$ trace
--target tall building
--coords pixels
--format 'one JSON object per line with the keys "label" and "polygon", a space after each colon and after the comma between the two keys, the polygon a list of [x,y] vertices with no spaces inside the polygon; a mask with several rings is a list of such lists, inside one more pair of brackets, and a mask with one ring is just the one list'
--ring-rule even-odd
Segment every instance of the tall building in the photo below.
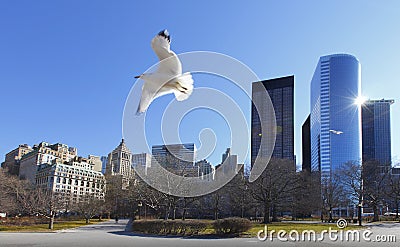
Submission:
{"label": "tall building", "polygon": [[[221,171],[223,174],[227,174],[231,171],[233,171],[236,173],[239,171],[237,155],[235,155],[231,154],[231,149],[229,148],[228,147],[223,155],[222,153],[222,157],[221,164],[217,165],[216,168],[216,172],[220,173]],[[221,165],[224,165],[222,168]]]}
{"label": "tall building", "polygon": [[99,199],[104,199],[105,189],[105,180],[104,176],[101,172],[93,170],[96,165],[89,163],[89,160],[81,157],[76,157],[66,163],[44,164],[39,165],[35,178],[35,182],[38,187],[47,188],[57,194],[61,195],[67,207],[68,203],[74,203],[78,202],[86,195],[91,195]]}
{"label": "tall building", "polygon": [[102,170],[102,162],[100,156],[90,155],[89,154],[87,160],[89,161],[87,162],[93,165],[93,170],[96,171],[101,172]]}
{"label": "tall building", "polygon": [[101,156],[100,161],[101,159],[102,165],[101,173],[102,172],[104,174],[106,173],[106,169],[108,161],[108,157],[106,156]]}
{"label": "tall building", "polygon": [[[261,104],[261,110],[269,107],[268,102],[264,99],[260,98],[262,94],[261,90],[266,89],[272,102],[274,108],[276,119],[276,137],[275,146],[272,154],[272,158],[287,159],[294,160],[294,76],[289,76],[252,83],[252,100],[259,102],[266,102]],[[265,156],[264,150],[260,150],[261,134],[261,126],[265,123],[261,123],[260,118],[258,114],[267,114],[267,112],[262,112],[258,113],[254,105],[252,105],[251,152],[251,164],[253,165],[258,153],[260,152],[259,156]],[[264,85],[260,88],[259,84]]]}
{"label": "tall building", "polygon": [[63,163],[68,162],[72,159],[77,156],[77,149],[72,147],[68,147],[67,145],[59,143],[54,144],[50,144],[46,142],[42,142],[39,144],[33,146],[33,151],[26,154],[21,158],[20,162],[19,177],[22,179],[26,179],[35,184],[35,178],[37,170],[39,165],[46,164]]}
{"label": "tall building", "polygon": [[132,157],[132,167],[137,167],[135,166],[143,167],[145,170],[146,175],[147,173],[147,169],[151,167],[151,162],[152,157],[150,154],[146,153],[142,153],[138,154],[133,154]]}
{"label": "tall building", "polygon": [[304,171],[311,172],[311,150],[310,121],[310,115],[309,115],[304,123],[303,122],[302,129],[302,171]]}
{"label": "tall building", "polygon": [[2,168],[7,169],[10,174],[19,176],[20,161],[23,156],[32,151],[33,151],[32,147],[26,144],[21,144],[15,149],[9,152],[5,155],[5,160],[2,164]]}
{"label": "tall building", "polygon": [[207,176],[206,178],[206,175],[211,174],[215,173],[213,172],[215,171],[213,166],[205,159],[197,162],[196,162],[195,166],[199,168],[199,177],[202,179],[206,179],[211,180],[214,178],[211,176]]}
{"label": "tall building", "polygon": [[121,181],[119,181],[123,187],[121,188],[125,188],[129,185],[129,181],[134,178],[134,170],[132,167],[132,154],[126,145],[123,138],[120,143],[108,156],[108,162],[106,168],[106,176],[114,176],[114,178],[119,177]]}
{"label": "tall building", "polygon": [[193,177],[199,175],[199,170],[197,166],[195,166],[195,162],[196,148],[194,143],[189,143],[185,144],[180,144],[160,145],[156,145],[152,147],[152,155],[153,159],[159,163],[163,167],[169,171],[181,176],[189,176]]}
{"label": "tall building", "polygon": [[369,100],[365,102],[362,106],[362,155],[363,161],[374,160],[379,162],[380,164],[390,166],[391,162],[391,137],[390,114],[390,107],[394,102],[394,100],[383,100]]}
{"label": "tall building", "polygon": [[333,172],[346,162],[361,162],[361,138],[360,105],[356,105],[356,99],[360,96],[361,86],[361,67],[359,62],[354,56],[345,54],[334,54],[334,55],[322,56],[319,60],[311,82],[311,98],[310,103],[311,114],[310,118],[311,140],[311,170],[321,172],[321,179],[330,179]]}

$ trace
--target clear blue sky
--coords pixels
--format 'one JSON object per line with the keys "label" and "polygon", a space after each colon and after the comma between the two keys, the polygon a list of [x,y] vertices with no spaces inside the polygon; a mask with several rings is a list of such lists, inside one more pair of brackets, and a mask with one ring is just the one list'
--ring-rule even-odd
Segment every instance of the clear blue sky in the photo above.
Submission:
{"label": "clear blue sky", "polygon": [[[400,125],[399,71],[400,43],[400,1],[198,1],[43,1],[0,0],[0,156],[23,143],[33,144],[43,141],[64,143],[76,147],[81,155],[106,155],[118,144],[122,135],[121,125],[124,103],[134,82],[133,76],[138,75],[158,60],[150,47],[150,40],[159,31],[167,27],[173,39],[172,49],[177,53],[201,50],[220,52],[236,58],[248,65],[262,79],[266,79],[295,74],[295,151],[301,163],[301,126],[309,111],[309,84],[319,56],[335,53],[349,53],[355,55],[362,64],[362,90],[364,95],[372,99],[395,99],[396,103],[392,107],[392,152],[395,157],[400,155],[399,125]],[[225,147],[218,147],[218,158]],[[214,163],[218,161],[214,156]]]}

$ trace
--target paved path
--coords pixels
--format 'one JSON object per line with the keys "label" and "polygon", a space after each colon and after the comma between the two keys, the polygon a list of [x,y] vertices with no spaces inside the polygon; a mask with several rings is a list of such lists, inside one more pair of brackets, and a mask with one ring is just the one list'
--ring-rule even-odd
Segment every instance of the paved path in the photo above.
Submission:
{"label": "paved path", "polygon": [[155,246],[185,247],[198,246],[226,246],[230,247],[241,246],[315,246],[393,246],[399,246],[400,238],[400,224],[381,224],[372,226],[371,230],[374,234],[370,236],[372,240],[377,235],[389,234],[396,235],[397,243],[379,243],[374,242],[368,243],[364,241],[360,242],[334,242],[327,239],[323,242],[280,242],[277,238],[271,242],[268,240],[264,242],[260,241],[256,238],[211,239],[168,237],[152,237],[139,235],[124,231],[128,220],[120,220],[117,225],[114,221],[110,221],[88,226],[51,233],[0,233],[0,246],[12,247],[44,246],[53,247],[69,246],[67,247],[78,246],[98,247],[107,246],[136,246],[140,247]]}

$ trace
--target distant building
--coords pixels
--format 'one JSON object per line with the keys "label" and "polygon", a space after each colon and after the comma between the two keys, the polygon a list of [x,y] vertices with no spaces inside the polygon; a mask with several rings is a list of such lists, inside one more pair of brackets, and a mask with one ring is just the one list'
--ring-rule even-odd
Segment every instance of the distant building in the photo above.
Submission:
{"label": "distant building", "polygon": [[124,189],[129,185],[130,180],[134,179],[134,170],[132,167],[132,154],[126,145],[123,138],[119,145],[109,154],[107,159],[106,174],[108,176],[113,176],[118,177],[123,181],[119,181]]}
{"label": "distant building", "polygon": [[7,169],[10,174],[19,176],[20,161],[23,156],[33,151],[32,147],[31,147],[26,144],[21,144],[15,149],[9,152],[5,155],[5,160],[2,164],[2,168]]}
{"label": "distant building", "polygon": [[151,167],[151,155],[147,153],[141,153],[139,154],[133,154],[132,157],[132,166],[134,167],[136,166]]}
{"label": "distant building", "polygon": [[191,177],[198,176],[199,170],[195,164],[196,146],[192,143],[185,144],[180,144],[160,145],[156,145],[152,147],[152,154],[153,162],[156,161],[163,167],[169,171],[181,176],[186,176]]}
{"label": "distant building", "polygon": [[[199,171],[199,176],[201,179],[205,179],[207,174],[213,174],[214,172],[214,167],[205,159],[197,162],[196,162],[195,166],[198,167]],[[207,177],[210,179],[214,178],[210,175],[210,176]]]}
{"label": "distant building", "polygon": [[93,165],[93,170],[96,171],[97,171],[101,172],[102,170],[102,162],[100,156],[90,155],[88,155],[88,163],[89,163]]}
{"label": "distant building", "polygon": [[149,167],[151,167],[151,162],[152,157],[150,154],[146,153],[142,153],[138,154],[133,154],[132,157],[132,167],[141,166],[139,167],[144,167],[146,172]]}
{"label": "distant building", "polygon": [[102,167],[101,171],[104,175],[106,173],[106,169],[108,161],[108,160],[107,156],[101,156],[101,158],[100,158],[102,163]]}
{"label": "distant building", "polygon": [[33,151],[29,152],[22,157],[20,161],[20,165],[19,174],[20,179],[26,179],[35,184],[35,178],[37,170],[39,165],[46,164],[65,163],[70,161],[77,156],[77,149],[72,147],[68,147],[67,145],[58,143],[54,144],[50,144],[45,142],[41,142],[41,143],[33,147]]}
{"label": "distant building", "polygon": [[320,171],[321,176],[321,180],[331,179],[334,172],[342,165],[347,162],[361,162],[361,139],[360,106],[356,104],[356,99],[360,96],[361,88],[361,67],[359,61],[354,56],[346,54],[335,54],[321,57],[318,62],[311,82],[310,101],[310,107],[311,111],[310,120],[311,142],[311,167],[312,171]]}
{"label": "distant building", "polygon": [[310,173],[311,171],[311,147],[310,128],[310,115],[309,115],[304,123],[303,122],[302,129],[302,171],[306,171]]}
{"label": "distant building", "polygon": [[62,199],[65,200],[66,206],[70,203],[77,203],[84,195],[91,195],[99,199],[104,199],[105,191],[105,180],[104,175],[100,172],[92,169],[96,166],[88,162],[90,160],[80,157],[76,157],[66,163],[44,164],[39,165],[39,167],[35,177],[35,182],[37,186],[49,189],[55,193],[62,195]]}
{"label": "distant building", "polygon": [[391,164],[391,137],[390,114],[390,107],[394,102],[394,100],[383,100],[369,100],[364,103],[362,107],[362,153],[363,161],[373,160],[378,161],[381,165],[390,166]]}
{"label": "distant building", "polygon": [[237,155],[235,155],[231,154],[231,149],[229,148],[228,147],[223,155],[222,153],[222,157],[221,164],[220,164],[215,167],[215,171],[216,173],[220,173],[227,174],[232,171],[236,173],[238,172],[238,162]]}
{"label": "distant building", "polygon": [[[294,160],[294,76],[287,76],[253,83],[252,88],[252,98],[253,102],[258,102],[261,107],[260,112],[258,112],[253,104],[252,108],[251,143],[251,165],[253,165],[258,154],[261,157],[266,156],[265,151],[260,149],[261,141],[261,125],[266,125],[269,123],[261,123],[260,118],[258,114],[267,114],[268,101],[262,98],[262,93],[260,90],[266,89],[272,102],[275,111],[276,123],[276,139],[274,149],[272,154],[272,158],[287,159]],[[260,83],[263,87],[258,86]]]}

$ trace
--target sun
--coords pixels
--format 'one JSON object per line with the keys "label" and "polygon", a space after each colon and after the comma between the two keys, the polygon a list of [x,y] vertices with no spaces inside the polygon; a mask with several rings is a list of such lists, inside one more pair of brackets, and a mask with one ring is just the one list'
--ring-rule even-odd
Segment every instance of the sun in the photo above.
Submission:
{"label": "sun", "polygon": [[361,95],[359,95],[355,100],[355,102],[354,102],[357,106],[361,106],[367,101],[366,97],[365,97]]}

